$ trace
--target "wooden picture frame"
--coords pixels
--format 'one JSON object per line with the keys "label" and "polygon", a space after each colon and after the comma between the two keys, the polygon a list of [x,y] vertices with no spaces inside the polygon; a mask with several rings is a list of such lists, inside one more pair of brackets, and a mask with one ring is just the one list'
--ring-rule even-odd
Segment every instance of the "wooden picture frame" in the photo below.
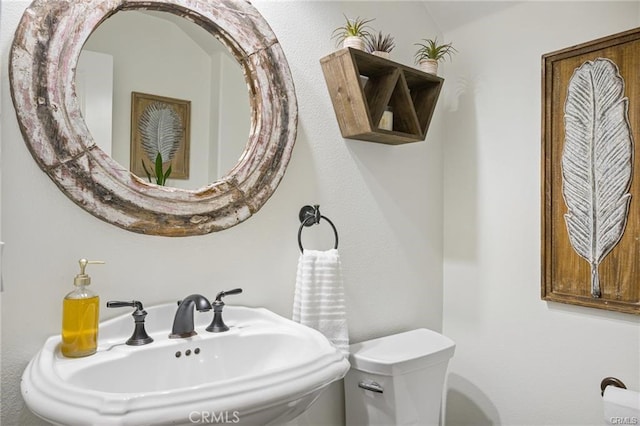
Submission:
{"label": "wooden picture frame", "polygon": [[[148,107],[153,104],[159,105],[163,108],[170,108],[176,113],[179,118],[183,128],[179,147],[171,161],[171,166],[172,170],[169,179],[189,179],[190,133],[190,113],[191,101],[137,92],[132,92],[131,101],[131,140],[130,163],[130,170],[140,178],[147,179],[147,173],[142,164],[144,163],[152,178],[155,177],[155,168],[154,161],[149,158],[142,147],[142,139],[139,127],[138,125],[143,114]],[[165,171],[167,167],[168,162],[165,162]]]}
{"label": "wooden picture frame", "polygon": [[[542,267],[541,297],[546,300],[640,315],[640,32],[638,28],[551,53],[542,56]],[[585,103],[584,93],[591,93]],[[591,128],[590,133],[582,130]],[[616,90],[621,93],[617,99]]]}

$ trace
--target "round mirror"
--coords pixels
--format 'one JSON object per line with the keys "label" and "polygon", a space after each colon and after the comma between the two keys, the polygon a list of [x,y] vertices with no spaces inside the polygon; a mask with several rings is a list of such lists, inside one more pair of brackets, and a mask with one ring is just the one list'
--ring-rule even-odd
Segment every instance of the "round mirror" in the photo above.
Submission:
{"label": "round mirror", "polygon": [[[75,85],[81,113],[97,145],[121,165],[148,182],[157,183],[154,160],[155,147],[164,143],[173,156],[163,162],[164,171],[171,165],[171,172],[164,185],[186,189],[198,189],[226,175],[238,161],[245,148],[250,130],[250,111],[247,87],[241,67],[225,46],[198,25],[171,13],[133,10],[116,12],[97,27],[84,45],[76,69]],[[150,138],[151,147],[142,144],[140,119],[147,109],[158,105],[176,112],[181,130],[179,138]]]}
{"label": "round mirror", "polygon": [[[11,92],[21,130],[34,159],[66,195],[83,208],[101,219],[131,231],[153,235],[180,236],[205,234],[234,226],[258,211],[276,189],[286,169],[296,137],[297,106],[292,79],[284,54],[273,32],[257,10],[244,0],[224,0],[213,3],[184,0],[141,1],[137,0],[85,0],[81,2],[55,2],[35,0],[25,12],[16,33],[10,56],[10,74]],[[248,140],[235,136],[228,137],[244,148],[240,158],[223,177],[196,189],[185,189],[149,183],[148,178],[132,174],[120,161],[116,161],[99,147],[84,118],[75,88],[75,74],[82,48],[99,25],[116,13],[130,10],[166,12],[194,23],[223,44],[243,70],[245,82],[249,94],[250,124]],[[152,93],[168,103],[182,99]],[[184,135],[177,130],[173,132],[164,128],[162,133],[175,134],[175,139]],[[180,123],[185,128],[185,122],[175,118],[172,123]],[[226,139],[217,143],[227,146],[231,142]],[[131,119],[145,121],[134,115],[132,108]],[[131,125],[131,135],[139,127]],[[188,78],[177,74],[174,78]]]}

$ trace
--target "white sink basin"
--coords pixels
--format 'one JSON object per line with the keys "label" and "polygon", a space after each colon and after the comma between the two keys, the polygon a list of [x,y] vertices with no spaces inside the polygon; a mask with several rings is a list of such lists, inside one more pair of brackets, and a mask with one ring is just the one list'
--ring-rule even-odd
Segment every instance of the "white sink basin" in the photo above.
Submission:
{"label": "white sink basin", "polygon": [[196,336],[179,339],[168,339],[176,309],[175,303],[147,308],[146,330],[155,342],[142,346],[128,346],[124,344],[133,331],[133,318],[126,314],[100,324],[98,352],[92,356],[76,359],[63,357],[59,351],[60,336],[51,336],[25,369],[21,385],[23,398],[32,412],[49,422],[62,425],[143,425],[217,423],[266,426],[284,423],[303,413],[329,384],[344,377],[349,367],[348,361],[319,332],[286,319],[265,309],[230,306],[225,306],[224,319],[230,330],[222,333],[211,333],[203,330],[211,321],[212,313],[195,313]]}

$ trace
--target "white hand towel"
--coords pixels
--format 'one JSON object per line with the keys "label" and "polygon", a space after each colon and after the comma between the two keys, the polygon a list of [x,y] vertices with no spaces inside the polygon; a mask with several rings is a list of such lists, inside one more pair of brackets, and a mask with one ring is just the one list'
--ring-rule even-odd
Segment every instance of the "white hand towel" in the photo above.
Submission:
{"label": "white hand towel", "polygon": [[341,273],[340,259],[337,249],[332,249],[327,251],[305,250],[299,257],[293,309],[293,320],[317,330],[324,334],[346,357],[349,353],[349,342],[343,281]]}

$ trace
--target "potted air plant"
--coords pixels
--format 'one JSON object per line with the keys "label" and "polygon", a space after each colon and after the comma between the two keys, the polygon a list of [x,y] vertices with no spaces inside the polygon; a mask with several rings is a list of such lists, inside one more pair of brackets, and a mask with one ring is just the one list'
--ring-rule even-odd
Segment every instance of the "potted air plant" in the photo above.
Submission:
{"label": "potted air plant", "polygon": [[373,21],[373,19],[365,19],[358,17],[354,19],[350,19],[345,15],[346,24],[335,29],[332,34],[332,38],[336,38],[336,45],[343,48],[350,47],[364,50],[364,38],[370,35],[370,28],[367,24]]}
{"label": "potted air plant", "polygon": [[372,54],[378,56],[389,59],[390,53],[394,48],[395,46],[394,38],[389,34],[384,35],[380,30],[377,35],[369,34],[364,38],[367,51]]}
{"label": "potted air plant", "polygon": [[432,74],[437,75],[438,66],[438,62],[452,56],[457,50],[452,45],[452,43],[442,44],[438,44],[437,38],[433,39],[423,39],[423,43],[415,43],[415,45],[419,47],[414,56],[416,65],[417,63],[421,70]]}

